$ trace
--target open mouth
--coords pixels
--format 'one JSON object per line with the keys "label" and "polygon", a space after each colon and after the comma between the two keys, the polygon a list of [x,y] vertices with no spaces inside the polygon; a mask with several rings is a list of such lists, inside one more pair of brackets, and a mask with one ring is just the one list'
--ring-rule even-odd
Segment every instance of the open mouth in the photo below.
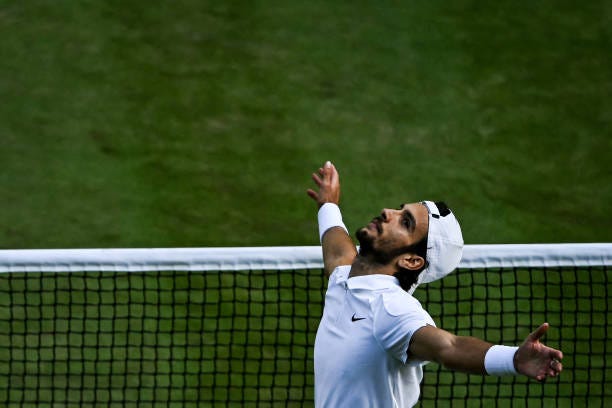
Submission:
{"label": "open mouth", "polygon": [[372,224],[374,226],[379,234],[382,233],[382,228],[381,221],[380,217],[376,217],[369,223]]}

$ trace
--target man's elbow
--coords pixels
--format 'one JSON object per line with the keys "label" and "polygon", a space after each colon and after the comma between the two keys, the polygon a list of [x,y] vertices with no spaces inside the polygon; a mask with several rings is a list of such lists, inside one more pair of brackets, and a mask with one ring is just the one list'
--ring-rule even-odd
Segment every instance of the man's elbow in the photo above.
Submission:
{"label": "man's elbow", "polygon": [[447,369],[453,370],[457,370],[459,365],[456,354],[456,352],[453,348],[449,347],[439,351],[438,355],[436,357],[435,361]]}
{"label": "man's elbow", "polygon": [[461,363],[462,359],[461,352],[458,346],[459,337],[453,334],[446,332],[444,338],[444,340],[440,342],[434,361],[446,368],[452,370],[461,370]]}

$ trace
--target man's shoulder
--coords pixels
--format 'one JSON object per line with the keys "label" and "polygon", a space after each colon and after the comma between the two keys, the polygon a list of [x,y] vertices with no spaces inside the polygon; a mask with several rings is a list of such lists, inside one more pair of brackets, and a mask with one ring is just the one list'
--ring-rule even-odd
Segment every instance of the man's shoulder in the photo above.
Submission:
{"label": "man's shoulder", "polygon": [[374,307],[374,335],[379,341],[385,350],[392,350],[398,359],[405,362],[409,342],[413,334],[422,327],[427,325],[436,326],[432,318],[423,308],[418,300],[398,287],[397,290],[387,290],[380,295]]}
{"label": "man's shoulder", "polygon": [[398,316],[423,312],[426,313],[419,301],[401,288],[397,287],[382,293],[382,305],[387,313],[393,316]]}

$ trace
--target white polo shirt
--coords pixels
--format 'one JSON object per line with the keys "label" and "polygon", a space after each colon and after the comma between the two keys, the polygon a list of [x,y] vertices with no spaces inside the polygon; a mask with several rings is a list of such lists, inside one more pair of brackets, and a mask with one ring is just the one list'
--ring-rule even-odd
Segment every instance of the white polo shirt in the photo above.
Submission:
{"label": "white polo shirt", "polygon": [[417,403],[420,391],[419,385],[422,379],[424,362],[409,359],[408,350],[411,337],[420,328],[426,325],[435,326],[433,320],[417,300],[402,289],[395,277],[387,275],[371,275],[348,278],[351,265],[337,267],[330,276],[322,319],[316,335],[314,355],[315,381],[315,406],[319,408],[392,407],[411,407]]}

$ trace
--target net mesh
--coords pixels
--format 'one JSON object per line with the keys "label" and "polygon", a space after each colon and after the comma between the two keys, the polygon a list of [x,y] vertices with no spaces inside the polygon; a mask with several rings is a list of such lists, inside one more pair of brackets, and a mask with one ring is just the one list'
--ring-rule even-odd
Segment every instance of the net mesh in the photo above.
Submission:
{"label": "net mesh", "polygon": [[312,346],[321,308],[322,279],[320,271],[243,271],[222,273],[166,272],[124,273],[95,272],[81,273],[18,273],[0,277],[0,401],[12,406],[121,406],[130,407],[227,405],[313,405]]}
{"label": "net mesh", "polygon": [[[313,365],[313,343],[322,310],[326,282],[320,269],[254,270],[205,272],[184,270],[137,272],[20,272],[0,273],[0,406],[21,407],[87,407],[118,406],[126,407],[279,406],[313,406],[314,392]],[[544,320],[552,325],[544,341],[564,351],[564,373],[557,379],[542,384],[519,377],[483,377],[450,372],[433,363],[426,366],[419,406],[479,406],[491,403],[500,406],[605,406],[612,401],[612,391],[607,386],[612,380],[612,345],[608,342],[610,278],[607,266],[583,267],[461,269],[441,281],[421,286],[415,293],[439,326],[457,334],[478,336],[494,343],[517,344]]]}
{"label": "net mesh", "polygon": [[611,288],[607,267],[585,267],[581,268],[528,268],[465,270],[429,285],[419,296],[422,302],[439,326],[457,334],[479,337],[496,344],[520,344],[527,335],[543,322],[549,322],[551,327],[544,338],[544,342],[564,352],[564,370],[559,378],[540,383],[521,377],[497,377],[469,375],[448,371],[435,364],[426,365],[421,398],[423,406],[434,406],[441,400],[452,400],[452,406],[487,406],[510,407],[516,406],[567,407],[575,406],[604,407],[612,401],[612,391],[605,385],[612,380],[612,365],[606,362],[612,357],[612,344],[609,340],[610,311],[608,305]]}

